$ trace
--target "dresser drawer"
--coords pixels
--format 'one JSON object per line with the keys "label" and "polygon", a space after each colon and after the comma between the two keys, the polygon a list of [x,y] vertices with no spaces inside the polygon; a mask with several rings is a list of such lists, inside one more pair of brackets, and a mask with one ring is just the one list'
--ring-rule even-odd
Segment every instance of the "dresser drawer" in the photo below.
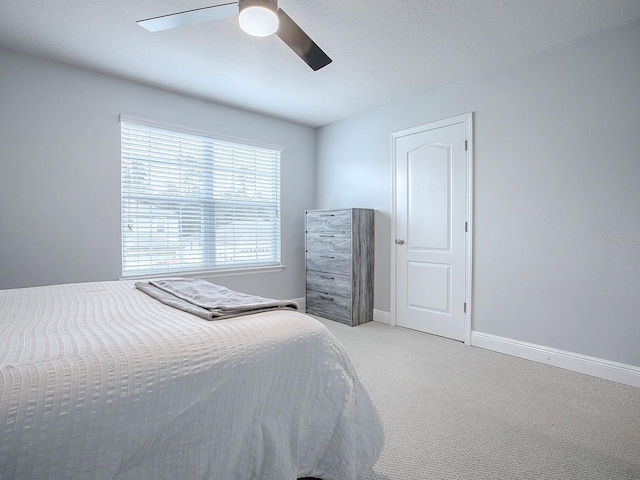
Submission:
{"label": "dresser drawer", "polygon": [[318,253],[324,252],[331,253],[351,254],[351,236],[347,234],[312,234],[308,233],[306,236],[306,250]]}
{"label": "dresser drawer", "polygon": [[325,211],[312,211],[306,213],[306,227],[307,233],[320,234],[348,234],[351,230],[351,221],[352,219],[350,210],[327,210]]}
{"label": "dresser drawer", "polygon": [[334,320],[350,325],[351,323],[351,298],[334,294],[330,294],[313,289],[307,288],[306,295],[306,313],[317,315],[326,318]]}
{"label": "dresser drawer", "polygon": [[348,276],[337,275],[329,273],[325,273],[316,271],[307,271],[307,275],[306,280],[307,284],[307,288],[327,293],[350,297],[351,293],[351,278]]}
{"label": "dresser drawer", "polygon": [[317,271],[329,273],[333,273],[338,275],[347,276],[351,276],[351,266],[352,256],[343,254],[315,253],[307,252],[306,263],[306,267],[307,271]]}

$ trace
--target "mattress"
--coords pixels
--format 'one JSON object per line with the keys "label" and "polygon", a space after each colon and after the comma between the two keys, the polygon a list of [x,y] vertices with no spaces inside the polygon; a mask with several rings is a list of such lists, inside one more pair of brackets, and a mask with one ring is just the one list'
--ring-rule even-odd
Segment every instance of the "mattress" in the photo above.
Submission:
{"label": "mattress", "polygon": [[0,478],[25,479],[65,478],[120,479],[295,479],[304,476],[336,480],[363,479],[370,471],[383,447],[383,431],[377,411],[344,349],[320,322],[296,311],[278,310],[211,322],[165,305],[135,289],[132,281],[61,285],[0,291]]}

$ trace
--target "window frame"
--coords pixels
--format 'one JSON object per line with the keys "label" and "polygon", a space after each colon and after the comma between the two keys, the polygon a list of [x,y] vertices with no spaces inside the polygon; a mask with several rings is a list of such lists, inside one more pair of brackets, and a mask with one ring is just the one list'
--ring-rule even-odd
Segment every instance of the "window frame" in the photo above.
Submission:
{"label": "window frame", "polygon": [[[260,273],[276,272],[285,269],[282,259],[282,155],[284,148],[279,145],[197,129],[152,120],[140,117],[125,114],[121,114],[119,119],[120,127],[120,153],[121,161],[120,176],[121,184],[120,207],[121,217],[120,221],[121,235],[121,280],[151,278],[171,275],[185,277],[199,277],[206,276],[211,277]],[[278,236],[276,244],[278,263],[266,265],[224,265],[220,267],[205,265],[201,268],[184,269],[171,269],[145,273],[125,273],[125,249],[124,224],[125,216],[123,170],[123,123],[132,124],[139,126],[159,129],[168,131],[172,133],[204,137],[214,142],[228,142],[251,148],[267,149],[277,151],[278,170],[276,179],[278,183]],[[210,170],[214,168],[212,163]]]}

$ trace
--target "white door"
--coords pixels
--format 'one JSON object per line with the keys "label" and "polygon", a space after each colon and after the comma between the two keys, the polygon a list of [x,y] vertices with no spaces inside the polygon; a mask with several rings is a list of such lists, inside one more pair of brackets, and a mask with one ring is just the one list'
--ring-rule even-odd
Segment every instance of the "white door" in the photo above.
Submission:
{"label": "white door", "polygon": [[396,324],[402,326],[462,341],[467,339],[466,315],[467,265],[466,237],[468,230],[467,205],[468,183],[466,123],[461,122],[432,128],[428,125],[404,135],[395,134],[395,210],[396,294]]}

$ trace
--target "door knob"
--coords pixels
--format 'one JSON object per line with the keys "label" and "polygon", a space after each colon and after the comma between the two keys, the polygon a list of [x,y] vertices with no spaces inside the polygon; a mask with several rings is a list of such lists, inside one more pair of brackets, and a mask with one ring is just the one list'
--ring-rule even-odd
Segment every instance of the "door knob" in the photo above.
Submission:
{"label": "door knob", "polygon": [[397,245],[403,245],[405,242],[405,240],[403,239],[396,239],[395,242]]}

